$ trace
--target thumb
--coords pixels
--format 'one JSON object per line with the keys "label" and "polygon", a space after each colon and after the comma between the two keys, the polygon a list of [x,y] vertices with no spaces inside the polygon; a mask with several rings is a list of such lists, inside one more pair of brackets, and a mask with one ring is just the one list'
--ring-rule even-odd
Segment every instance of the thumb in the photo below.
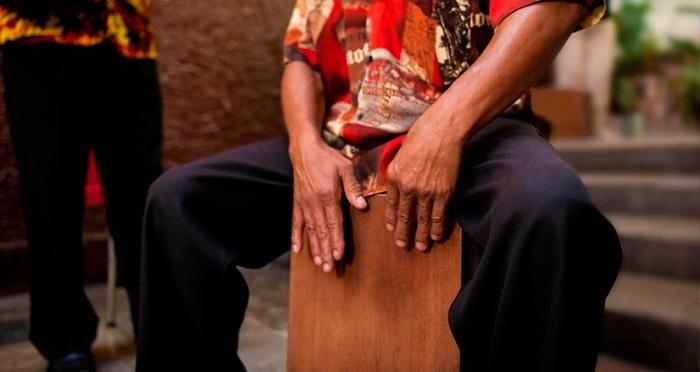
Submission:
{"label": "thumb", "polygon": [[364,209],[367,207],[367,203],[361,192],[361,187],[355,175],[353,165],[348,166],[343,168],[340,175],[345,195],[351,205],[358,209]]}

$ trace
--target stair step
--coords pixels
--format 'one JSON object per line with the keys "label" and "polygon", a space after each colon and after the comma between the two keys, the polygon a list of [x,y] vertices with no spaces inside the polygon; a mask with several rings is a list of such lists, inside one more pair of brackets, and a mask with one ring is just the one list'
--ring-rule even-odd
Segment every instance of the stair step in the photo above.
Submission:
{"label": "stair step", "polygon": [[606,317],[603,335],[603,351],[622,358],[658,368],[680,371],[699,371],[700,364],[700,283],[629,273],[621,273],[606,303]]}
{"label": "stair step", "polygon": [[678,173],[700,173],[700,136],[693,134],[692,135],[628,140],[630,139],[605,140],[595,139],[557,140],[552,143],[562,157],[580,172],[601,172]]}
{"label": "stair step", "polygon": [[622,270],[627,271],[657,275],[674,278],[700,281],[700,218],[673,218],[665,217],[621,215],[612,214],[607,216],[617,230],[622,243],[624,257]]}
{"label": "stair step", "polygon": [[619,359],[605,354],[599,355],[595,372],[662,372],[661,370],[655,369],[629,361]]}
{"label": "stair step", "polygon": [[580,175],[588,189],[595,204],[605,212],[610,212],[640,214],[650,214],[666,216],[700,216],[700,175],[672,175],[626,174],[584,173]]}

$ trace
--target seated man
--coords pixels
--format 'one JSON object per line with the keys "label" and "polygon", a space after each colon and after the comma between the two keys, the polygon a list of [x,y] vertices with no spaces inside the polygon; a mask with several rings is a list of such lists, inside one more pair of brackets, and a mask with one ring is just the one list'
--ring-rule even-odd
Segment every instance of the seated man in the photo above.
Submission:
{"label": "seated man", "polygon": [[601,0],[539,2],[535,0],[410,0],[298,0],[285,38],[285,66],[282,84],[282,102],[288,137],[252,144],[166,172],[151,188],[145,217],[141,322],[137,362],[138,371],[183,370],[220,371],[245,370],[235,352],[249,291],[237,267],[260,268],[291,248],[297,254],[302,248],[302,232],[308,235],[312,261],[327,273],[344,257],[343,206],[365,209],[367,195],[387,192],[386,228],[394,233],[396,245],[426,251],[432,242],[442,239],[450,221],[457,221],[464,231],[463,285],[446,316],[459,349],[461,369],[471,371],[594,371],[606,297],[619,269],[621,254],[616,231],[592,204],[579,178],[528,121],[527,90],[546,70],[572,31],[596,23],[606,6]]}

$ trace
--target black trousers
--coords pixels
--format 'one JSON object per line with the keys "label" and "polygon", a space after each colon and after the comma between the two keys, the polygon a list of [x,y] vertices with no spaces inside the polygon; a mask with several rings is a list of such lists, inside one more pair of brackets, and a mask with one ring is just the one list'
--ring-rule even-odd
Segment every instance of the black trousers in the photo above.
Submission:
{"label": "black trousers", "polygon": [[96,334],[97,318],[83,291],[82,227],[83,223],[85,178],[89,151],[94,151],[105,193],[108,225],[115,242],[119,282],[128,290],[133,320],[137,323],[140,264],[141,222],[148,186],[161,174],[161,102],[155,60],[131,60],[120,56],[109,43],[91,47],[79,47],[45,43],[32,45],[9,44],[2,48],[2,67],[8,118],[15,150],[30,254],[31,341],[46,358],[59,357],[71,351],[88,349]]}
{"label": "black trousers", "polygon": [[[465,148],[461,178],[451,206],[452,213],[465,232],[462,287],[445,317],[434,321],[448,321],[461,353],[461,369],[468,371],[593,371],[598,351],[605,300],[620,267],[621,253],[616,231],[592,204],[579,178],[530,124],[508,119],[497,119],[473,136]],[[248,289],[236,266],[259,268],[289,249],[292,196],[292,172],[285,139],[275,139],[243,147],[180,167],[161,176],[150,189],[145,218],[140,336],[137,359],[137,371],[182,370],[230,371],[244,369],[236,354],[238,334],[248,299]]]}

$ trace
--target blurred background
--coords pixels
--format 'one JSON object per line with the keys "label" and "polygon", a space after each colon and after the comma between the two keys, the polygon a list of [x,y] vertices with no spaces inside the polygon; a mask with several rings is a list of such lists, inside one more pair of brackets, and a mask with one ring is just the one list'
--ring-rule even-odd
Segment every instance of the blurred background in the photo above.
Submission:
{"label": "blurred background", "polygon": [[[614,223],[622,239],[625,258],[622,272],[609,299],[599,371],[700,371],[700,0],[611,0],[609,13],[600,25],[573,35],[550,72],[532,92],[533,109],[551,129],[553,146],[578,169],[595,202]],[[279,103],[281,40],[293,0],[152,0],[152,14],[158,42],[160,76],[164,101],[165,164],[168,168],[240,145],[284,133]],[[46,366],[28,341],[27,252],[13,156],[3,105],[0,101],[0,371],[41,371]],[[241,341],[241,356],[251,371],[284,371],[286,349],[288,260],[283,258],[261,271],[243,273],[249,278],[252,295]],[[108,236],[102,207],[88,208],[85,219],[85,266],[89,295],[99,312],[106,309],[107,244]],[[115,328],[101,325],[95,351],[103,371],[130,371],[133,367],[133,350],[124,293],[117,292]]]}

